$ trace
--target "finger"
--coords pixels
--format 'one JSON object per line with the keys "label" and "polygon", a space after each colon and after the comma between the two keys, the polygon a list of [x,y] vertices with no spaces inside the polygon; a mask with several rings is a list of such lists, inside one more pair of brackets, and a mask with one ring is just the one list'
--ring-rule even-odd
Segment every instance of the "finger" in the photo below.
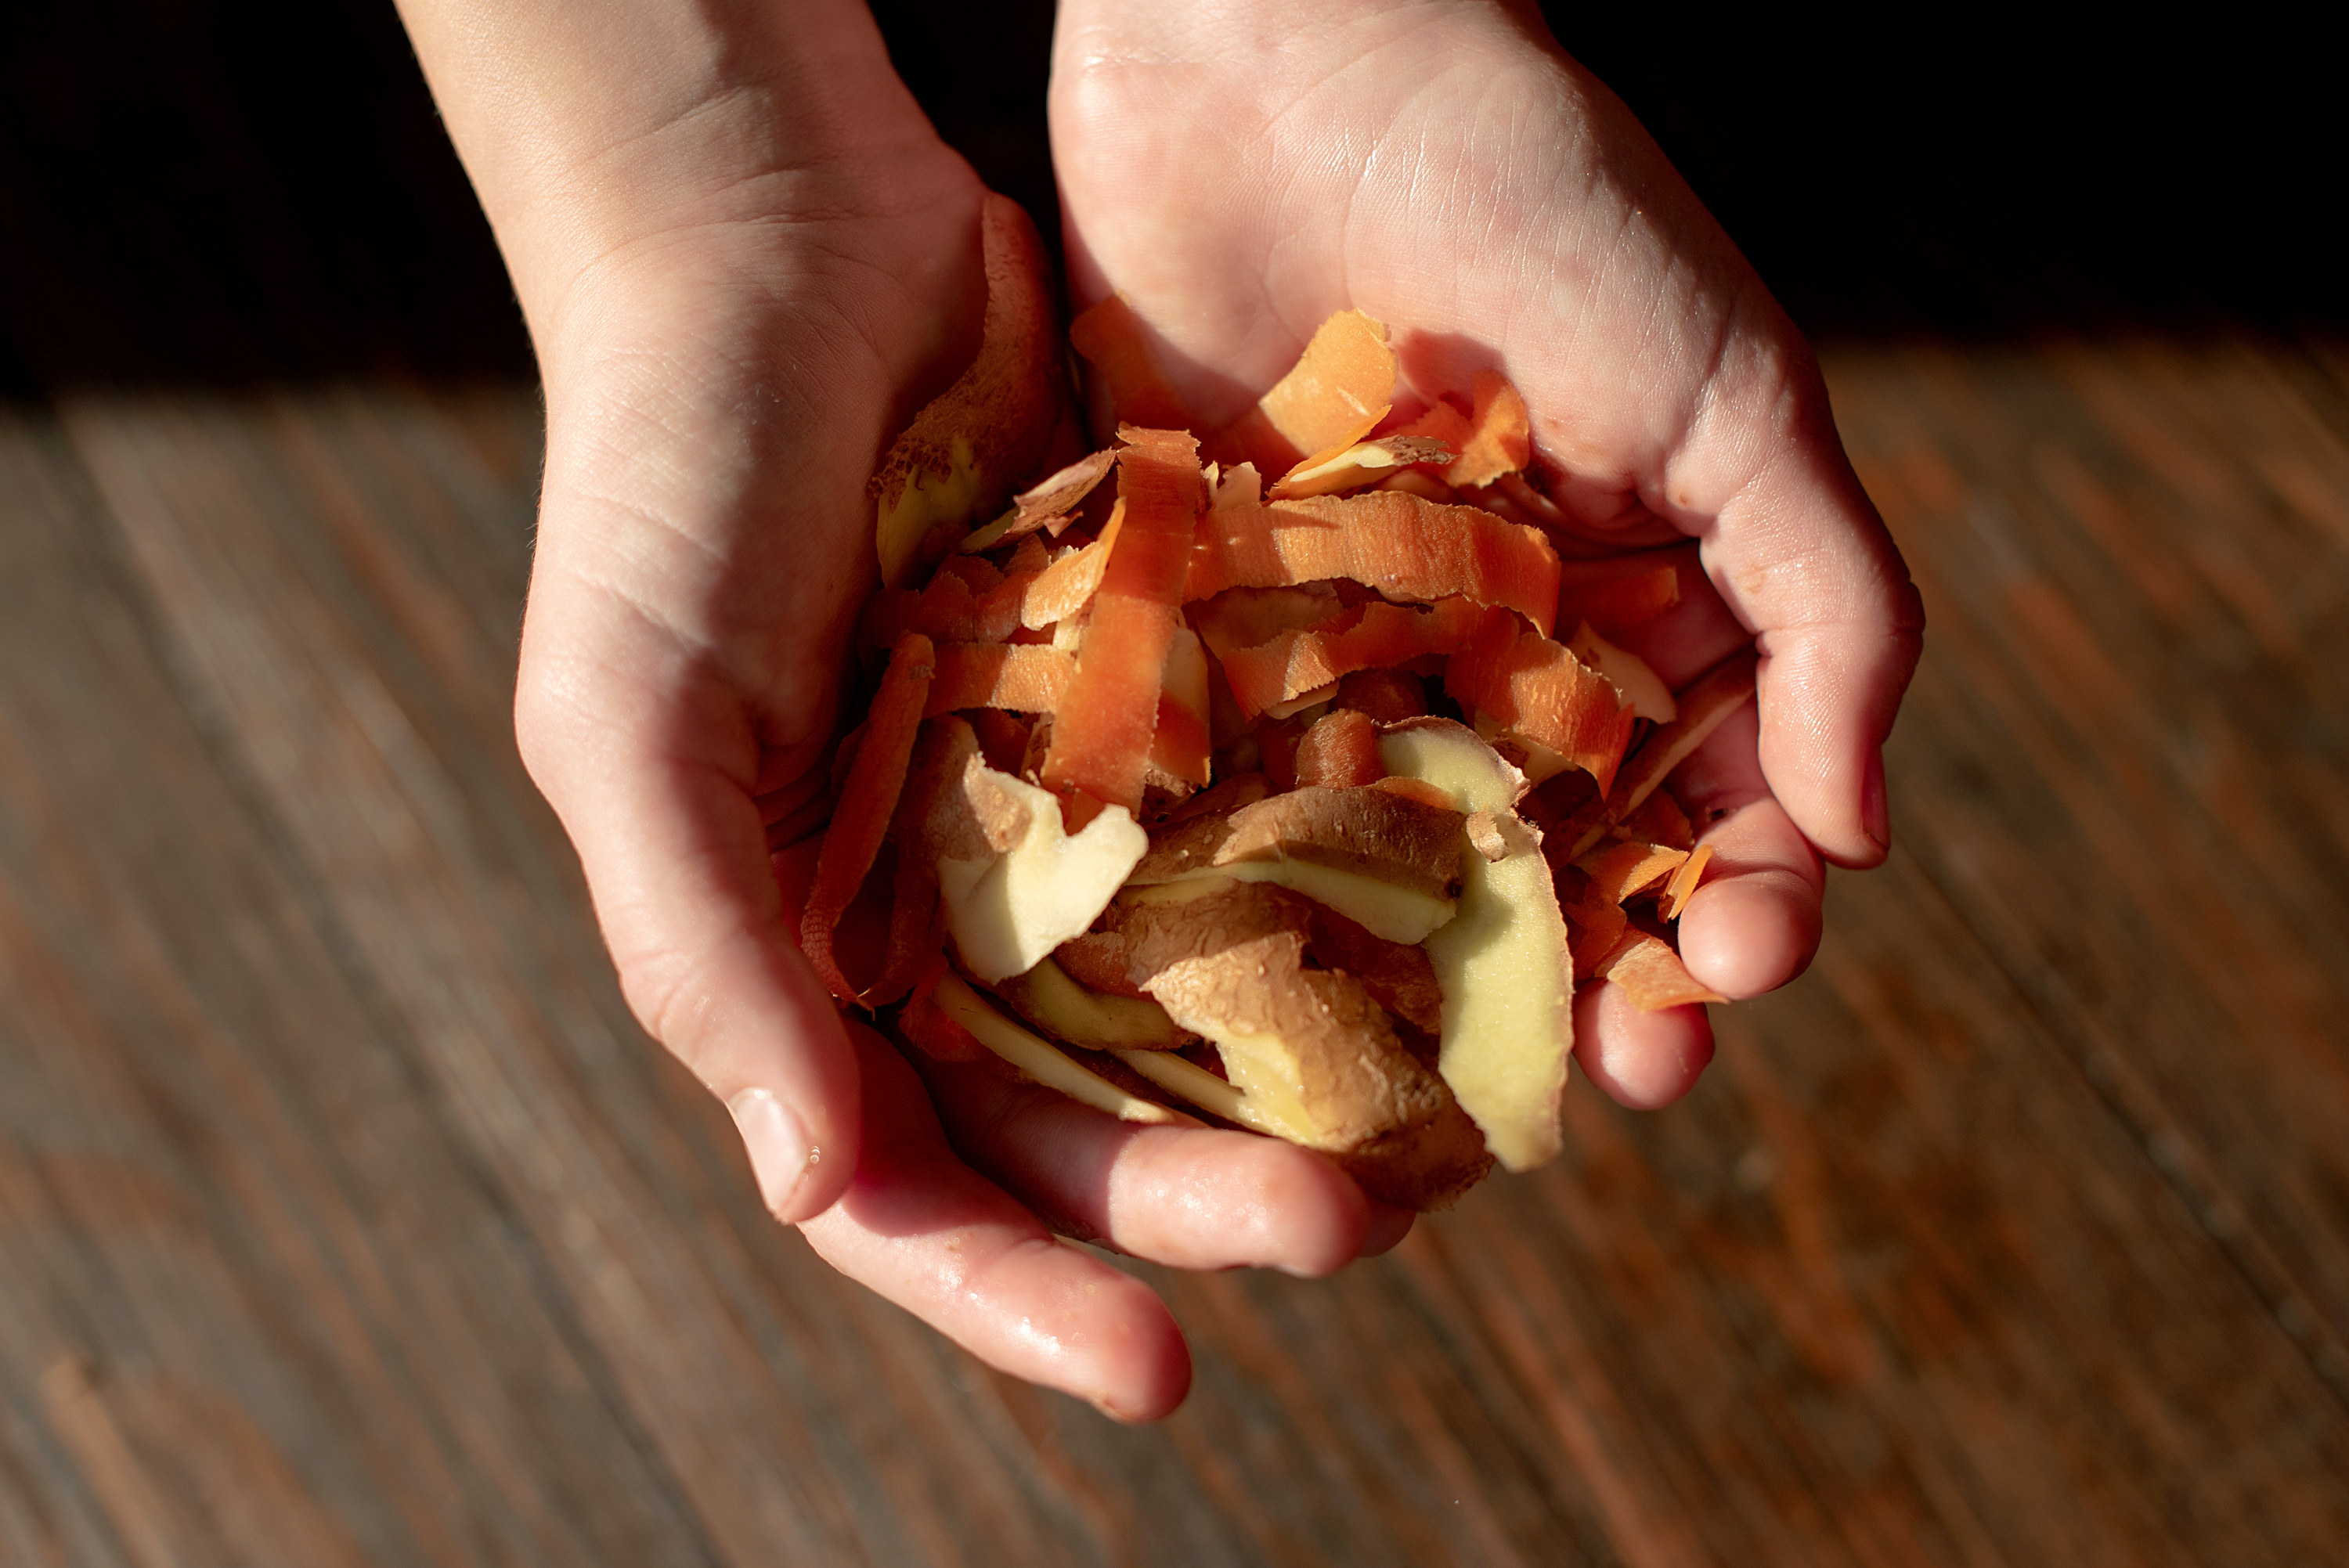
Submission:
{"label": "finger", "polygon": [[1822,929],[1825,870],[1815,849],[1774,797],[1754,752],[1759,721],[1750,705],[1728,719],[1675,774],[1676,790],[1701,838],[1715,852],[1703,882],[1684,908],[1678,923],[1679,948],[1683,964],[1695,979],[1732,999],[1760,995],[1800,975],[1816,951]]}
{"label": "finger", "polygon": [[[1684,403],[1670,397],[1648,407],[1643,420],[1590,404],[1585,385],[1537,361],[1526,389],[1537,407],[1565,411],[1537,421],[1566,477],[1557,488],[1570,515],[1623,529],[1628,542],[1643,507],[1700,542],[1702,566],[1720,600],[1759,648],[1760,753],[1765,776],[1793,820],[1829,859],[1858,867],[1880,862],[1890,841],[1879,754],[1922,645],[1922,605],[1896,546],[1846,459],[1813,356],[1758,283],[1747,277],[1704,356],[1684,356]],[[1677,437],[1651,447],[1644,461],[1629,455],[1678,425]]]}
{"label": "finger", "polygon": [[1878,864],[1889,848],[1889,826],[1880,754],[1920,651],[1924,612],[1905,564],[1842,452],[1816,368],[1805,353],[1754,412],[1708,414],[1665,485],[1722,499],[1699,529],[1707,572],[1733,614],[1755,632],[1763,656],[1758,674],[1759,756],[1764,775],[1793,821],[1827,859],[1854,867]]}
{"label": "finger", "polygon": [[800,1227],[813,1247],[833,1266],[911,1312],[991,1366],[1018,1377],[1069,1392],[1124,1420],[1154,1420],[1172,1413],[1187,1392],[1192,1368],[1183,1336],[1164,1305],[1148,1286],[1081,1249],[1056,1240],[1034,1213],[955,1157],[914,1069],[872,1029],[853,1026],[854,1047],[864,1075],[862,1159],[839,1202]]}
{"label": "finger", "polygon": [[1013,1082],[982,1067],[925,1061],[919,1066],[956,1150],[1068,1233],[1153,1262],[1195,1270],[1262,1265],[1305,1277],[1327,1276],[1362,1254],[1371,1208],[1356,1183],[1330,1161],[1293,1144],[1241,1131],[1144,1126],[1124,1122],[1040,1086]]}
{"label": "finger", "polygon": [[[634,613],[575,603],[585,589],[543,572],[533,589],[515,720],[525,760],[573,839],[627,1000],[642,1024],[730,1107],[771,1209],[789,1222],[820,1212],[839,1194],[856,1161],[858,1074],[832,1002],[801,954],[768,852],[766,831],[750,791],[758,753],[739,704],[717,684],[679,666],[673,647],[615,643],[607,628],[635,624]],[[562,641],[554,632],[566,623],[606,628],[605,642]]]}
{"label": "finger", "polygon": [[1702,1006],[1683,1006],[1643,1013],[1622,986],[1605,981],[1579,989],[1575,999],[1575,1058],[1591,1080],[1618,1103],[1633,1109],[1656,1109],[1672,1103],[1689,1092],[1711,1059],[1714,1045],[1709,1019]]}
{"label": "finger", "polygon": [[[1757,995],[1785,983],[1806,967],[1819,938],[1825,875],[1818,856],[1775,799],[1756,756],[1759,720],[1751,704],[1730,717],[1674,775],[1673,791],[1715,856],[1703,884],[1681,918],[1679,938],[1683,962],[1697,979],[1733,998]],[[1681,572],[1682,599],[1667,613],[1625,630],[1622,645],[1644,658],[1668,686],[1681,686],[1748,640],[1748,635],[1701,570],[1694,549],[1671,552]]]}

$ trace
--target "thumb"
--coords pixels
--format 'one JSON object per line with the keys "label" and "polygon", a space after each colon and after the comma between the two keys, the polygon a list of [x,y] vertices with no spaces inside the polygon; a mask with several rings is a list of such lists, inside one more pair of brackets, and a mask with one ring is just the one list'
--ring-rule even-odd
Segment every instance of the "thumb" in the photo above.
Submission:
{"label": "thumb", "polygon": [[1676,463],[1665,484],[1668,496],[1708,488],[1723,496],[1707,521],[1695,524],[1704,570],[1733,612],[1758,638],[1759,759],[1770,788],[1797,827],[1827,859],[1852,867],[1881,862],[1891,842],[1881,750],[1920,655],[1924,624],[1923,605],[1899,552],[1849,465],[1832,420],[1824,383],[1806,349],[1789,358],[1786,379],[1757,410],[1726,398],[1710,407]]}
{"label": "thumb", "polygon": [[735,1119],[768,1208],[792,1223],[828,1209],[857,1165],[861,1086],[854,1057],[831,999],[798,949],[796,911],[787,909],[752,789],[759,750],[747,712],[719,678],[695,671],[674,640],[645,630],[633,607],[597,604],[598,589],[543,570],[533,585],[515,718],[524,761],[573,839],[629,1006],[647,1030],[725,1102]]}

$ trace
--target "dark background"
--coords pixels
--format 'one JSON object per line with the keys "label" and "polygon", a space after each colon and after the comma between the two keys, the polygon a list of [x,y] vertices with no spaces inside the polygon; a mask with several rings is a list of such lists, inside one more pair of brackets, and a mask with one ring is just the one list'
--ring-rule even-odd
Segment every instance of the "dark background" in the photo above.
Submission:
{"label": "dark background", "polygon": [[[1974,336],[2246,325],[2284,334],[2349,323],[2334,232],[2345,139],[2329,48],[2251,18],[2128,37],[1940,23],[1939,32],[1761,19],[1702,23],[1661,6],[1604,15],[1552,8],[1566,45],[1630,103],[1803,324],[1823,338],[1928,332]],[[488,232],[435,116],[388,0],[130,0],[127,5],[19,7],[0,39],[0,394],[27,395],[80,382],[206,381],[388,372],[428,377],[529,375],[528,346]],[[1055,233],[1042,107],[1051,11],[1046,3],[980,6],[885,2],[876,6],[899,66],[947,136]]]}

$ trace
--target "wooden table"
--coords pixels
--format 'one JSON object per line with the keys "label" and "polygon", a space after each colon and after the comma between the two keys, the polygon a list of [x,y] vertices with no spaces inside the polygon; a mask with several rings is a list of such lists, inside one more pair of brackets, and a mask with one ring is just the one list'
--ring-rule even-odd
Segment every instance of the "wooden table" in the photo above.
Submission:
{"label": "wooden table", "polygon": [[1330,1282],[1151,1272],[1194,1337],[1199,1381],[1178,1418],[1141,1430],[1004,1379],[828,1272],[762,1214],[722,1112],[644,1039],[619,1002],[565,842],[518,767],[506,716],[536,470],[537,403],[527,388],[350,384],[65,396],[0,409],[0,1563],[29,1564],[850,1563],[2317,1563],[2349,1540],[2349,353],[2226,336],[1964,348],[1924,341],[1829,353],[1848,443],[1925,587],[1930,647],[1890,753],[1899,848],[1887,870],[1833,882],[1827,940],[1811,974],[1774,998],[1717,1012],[1720,1060],[1680,1108],[1634,1116],[1577,1083],[1561,1162],[1486,1186],[1387,1256]]}

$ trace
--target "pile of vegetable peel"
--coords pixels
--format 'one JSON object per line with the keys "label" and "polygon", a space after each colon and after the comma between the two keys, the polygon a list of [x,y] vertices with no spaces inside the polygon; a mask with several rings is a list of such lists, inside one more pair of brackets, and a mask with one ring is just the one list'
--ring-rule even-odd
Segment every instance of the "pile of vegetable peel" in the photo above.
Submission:
{"label": "pile of vegetable peel", "polygon": [[[1680,578],[1664,554],[1563,562],[1553,542],[1564,520],[1537,475],[1526,402],[1498,372],[1399,419],[1396,364],[1382,325],[1358,310],[1331,316],[1289,374],[1234,423],[1200,432],[1161,372],[1141,318],[1114,296],[1077,319],[1070,335],[1121,422],[1111,448],[1080,455],[1057,356],[1037,352],[1033,239],[1016,206],[991,201],[986,218],[991,304],[979,362],[901,437],[874,479],[884,582],[857,624],[858,651],[876,677],[866,721],[844,739],[802,931],[807,958],[841,1002],[891,1015],[905,1040],[940,1057],[988,1062],[1133,1120],[1202,1120],[1278,1135],[1330,1155],[1382,1202],[1441,1208],[1498,1164],[1522,1171],[1556,1154],[1577,986],[1609,980],[1647,1010],[1719,1000],[1681,965],[1672,934],[1712,860],[1665,779],[1754,689],[1751,648],[1673,693],[1616,640],[1676,604]],[[973,498],[959,517],[920,510],[948,491]]]}

